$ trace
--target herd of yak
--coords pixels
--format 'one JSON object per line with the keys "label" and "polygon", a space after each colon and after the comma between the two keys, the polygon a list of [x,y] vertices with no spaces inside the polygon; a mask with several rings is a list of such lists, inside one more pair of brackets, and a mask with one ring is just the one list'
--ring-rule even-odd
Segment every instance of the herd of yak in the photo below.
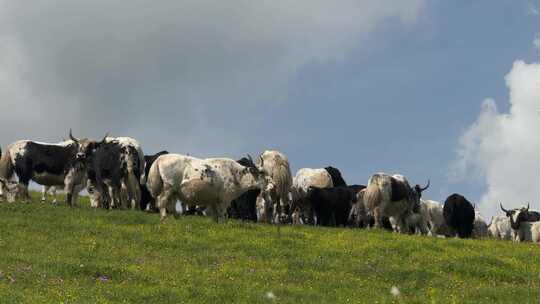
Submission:
{"label": "herd of yak", "polygon": [[404,175],[377,173],[369,178],[367,185],[348,185],[337,168],[330,167],[315,169],[303,168],[292,176],[287,156],[277,151],[265,151],[255,161],[250,156],[237,160],[222,158],[201,159],[187,155],[175,154],[163,151],[153,155],[144,155],[139,141],[128,137],[105,137],[100,141],[74,137],[70,129],[69,139],[58,143],[47,143],[25,140],[15,142],[5,147],[0,159],[0,200],[29,200],[28,185],[31,180],[43,186],[43,202],[51,188],[62,187],[66,194],[66,204],[74,206],[81,191],[87,188],[92,208],[135,208],[150,212],[159,212],[162,220],[170,213],[177,215],[176,202],[182,202],[182,214],[202,214],[210,216],[219,221],[227,217],[260,222],[367,228],[376,227],[409,234],[413,233],[437,236],[469,238],[491,237],[510,240],[540,242],[540,213],[525,207],[507,210],[500,204],[504,215],[494,217],[489,226],[466,198],[458,194],[451,194],[443,204],[422,198],[422,193],[430,186],[411,186]]}

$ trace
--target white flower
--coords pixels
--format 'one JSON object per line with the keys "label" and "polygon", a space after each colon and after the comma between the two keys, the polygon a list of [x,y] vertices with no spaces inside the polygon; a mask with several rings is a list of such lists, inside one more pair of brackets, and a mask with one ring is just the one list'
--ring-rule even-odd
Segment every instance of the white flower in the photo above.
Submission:
{"label": "white flower", "polygon": [[390,292],[394,297],[398,297],[400,294],[400,290],[395,286],[393,286],[390,291]]}
{"label": "white flower", "polygon": [[271,292],[267,292],[266,295],[266,297],[271,300],[275,300],[276,298],[276,297],[273,292],[269,291]]}

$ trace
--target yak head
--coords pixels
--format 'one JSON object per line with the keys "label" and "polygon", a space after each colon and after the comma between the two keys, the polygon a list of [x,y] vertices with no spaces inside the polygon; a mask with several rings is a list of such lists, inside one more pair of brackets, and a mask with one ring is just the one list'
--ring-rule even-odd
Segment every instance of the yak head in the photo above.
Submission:
{"label": "yak head", "polygon": [[412,200],[414,203],[413,211],[417,213],[420,207],[420,200],[422,196],[422,193],[430,187],[430,180],[428,180],[427,184],[424,188],[417,184],[411,190],[411,196]]}
{"label": "yak head", "polygon": [[75,138],[72,134],[71,128],[69,132],[69,137],[75,144],[77,148],[76,157],[77,160],[83,161],[90,157],[101,145],[105,143],[108,134],[106,134],[104,138],[99,142],[92,140],[86,138],[82,139]]}
{"label": "yak head", "polygon": [[256,166],[253,161],[249,154],[247,158],[243,158],[237,162],[244,167],[240,173],[240,179],[242,184],[247,185],[251,188],[257,188],[264,191],[268,184],[268,180],[267,175]]}
{"label": "yak head", "polygon": [[512,229],[517,230],[520,226],[522,222],[529,221],[529,204],[525,207],[508,210],[503,207],[502,203],[500,203],[501,210],[505,213],[508,218],[509,218]]}

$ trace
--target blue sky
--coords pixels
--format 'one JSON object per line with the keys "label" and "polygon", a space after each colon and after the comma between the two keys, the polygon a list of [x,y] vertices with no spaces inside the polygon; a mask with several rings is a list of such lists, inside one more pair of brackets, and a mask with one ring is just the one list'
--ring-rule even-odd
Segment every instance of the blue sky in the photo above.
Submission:
{"label": "blue sky", "polygon": [[424,183],[429,177],[433,184],[426,197],[442,201],[451,193],[458,192],[477,201],[485,189],[483,183],[473,178],[461,181],[451,181],[448,177],[451,164],[456,158],[457,140],[464,131],[477,118],[483,99],[493,97],[501,110],[508,109],[508,92],[504,79],[515,60],[522,59],[528,62],[538,60],[539,50],[534,49],[532,41],[540,24],[540,16],[529,14],[529,1],[432,1],[426,7],[415,25],[405,28],[391,20],[370,36],[368,46],[356,49],[341,63],[314,64],[304,67],[291,86],[288,105],[271,108],[263,129],[273,130],[275,117],[285,117],[289,122],[278,129],[272,137],[289,156],[295,168],[306,167],[318,167],[330,164],[340,167],[350,183],[366,183],[370,173],[377,171],[399,172],[408,176],[413,183]]}
{"label": "blue sky", "polygon": [[[29,3],[0,0],[0,126],[1,145],[23,138],[54,142],[66,137],[69,127],[80,137],[101,137],[104,133],[137,138],[149,154],[163,149],[204,157],[217,156],[240,157],[246,153],[257,154],[266,149],[278,149],[288,155],[293,169],[331,165],[340,168],[349,183],[366,183],[371,174],[380,171],[408,175],[410,182],[423,184],[430,178],[432,186],[425,196],[442,202],[452,192],[460,192],[474,201],[485,200],[485,192],[492,192],[494,183],[488,177],[461,174],[457,180],[448,179],[459,150],[473,151],[471,147],[460,145],[460,140],[474,125],[486,97],[494,98],[500,118],[510,110],[509,90],[504,79],[517,59],[532,63],[539,60],[539,49],[534,48],[533,41],[540,31],[539,1],[478,1],[407,0],[399,1],[370,0],[364,1],[262,1],[258,2],[202,0],[163,1],[153,7],[141,0],[126,2],[117,0],[76,3],[64,0]],[[489,163],[478,169],[489,172],[493,166]],[[476,141],[492,136],[480,132]],[[480,164],[484,154],[474,154]]]}

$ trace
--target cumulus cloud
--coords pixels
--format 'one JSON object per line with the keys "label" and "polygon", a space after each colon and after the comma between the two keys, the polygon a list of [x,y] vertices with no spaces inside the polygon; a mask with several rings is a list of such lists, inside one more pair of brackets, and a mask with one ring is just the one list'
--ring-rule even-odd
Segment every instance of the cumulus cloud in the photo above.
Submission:
{"label": "cumulus cloud", "polygon": [[492,214],[497,213],[498,203],[502,202],[509,207],[516,207],[528,202],[540,209],[540,188],[537,184],[540,167],[540,137],[537,132],[540,128],[540,64],[528,64],[522,61],[516,61],[505,79],[510,92],[510,107],[508,113],[501,113],[492,99],[486,99],[483,103],[478,118],[462,135],[459,142],[458,157],[454,169],[454,174],[458,177],[469,181],[473,178],[479,178],[485,183],[486,191],[481,197],[480,206],[485,213]]}
{"label": "cumulus cloud", "polygon": [[361,46],[363,37],[389,18],[410,25],[421,9],[423,0],[392,1],[372,0],[358,1],[348,0],[336,2],[319,0],[267,1],[167,0],[157,3],[140,0],[127,1],[111,0],[82,1],[60,0],[14,1],[0,0],[0,135],[3,140],[14,140],[23,137],[58,140],[71,125],[78,134],[96,137],[107,131],[138,136],[145,144],[158,147],[164,138],[175,138],[177,151],[188,152],[179,148],[189,146],[198,149],[215,148],[215,153],[242,148],[233,146],[242,141],[244,130],[255,127],[256,119],[248,120],[248,114],[257,114],[257,107],[266,103],[285,102],[289,83],[303,66],[312,63],[341,60],[354,48]]}

